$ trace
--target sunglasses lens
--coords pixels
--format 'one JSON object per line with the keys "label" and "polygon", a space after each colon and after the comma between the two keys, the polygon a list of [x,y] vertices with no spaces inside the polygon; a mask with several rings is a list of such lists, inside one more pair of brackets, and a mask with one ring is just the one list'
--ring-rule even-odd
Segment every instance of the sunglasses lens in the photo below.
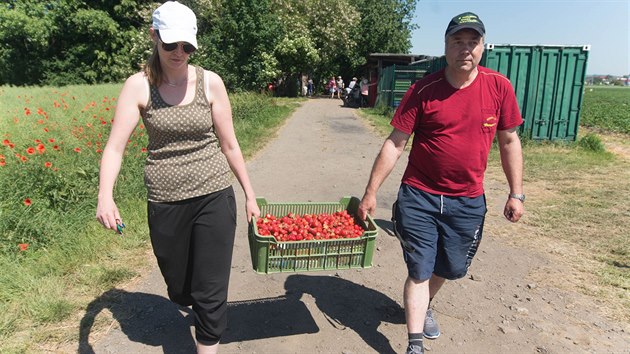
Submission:
{"label": "sunglasses lens", "polygon": [[169,52],[174,50],[177,49],[178,45],[178,43],[166,43],[162,42],[162,47],[165,51],[169,51]]}
{"label": "sunglasses lens", "polygon": [[[166,43],[162,42],[162,48],[166,51],[170,52],[176,50],[179,45],[179,43],[178,42],[172,43]],[[183,51],[188,54],[193,53],[196,49],[193,45],[186,43],[187,44],[183,44]]]}
{"label": "sunglasses lens", "polygon": [[196,49],[193,45],[186,43],[188,44],[184,44],[183,47],[184,52],[188,54],[193,53]]}

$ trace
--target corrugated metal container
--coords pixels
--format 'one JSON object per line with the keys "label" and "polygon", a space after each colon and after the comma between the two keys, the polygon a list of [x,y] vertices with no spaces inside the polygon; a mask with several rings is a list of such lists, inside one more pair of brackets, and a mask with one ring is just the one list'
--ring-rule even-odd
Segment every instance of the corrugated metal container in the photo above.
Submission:
{"label": "corrugated metal container", "polygon": [[[508,77],[513,85],[524,122],[520,129],[520,134],[535,140],[576,140],[582,103],[583,90],[586,74],[586,66],[590,45],[578,46],[550,45],[499,45],[487,44],[480,65],[500,72]],[[447,65],[443,56],[417,63],[429,68],[428,73],[438,71]]]}
{"label": "corrugated metal container", "polygon": [[397,65],[395,64],[383,69],[379,78],[377,90],[378,94],[375,106],[376,105],[386,105],[392,107],[397,107],[408,88],[417,80],[423,77],[427,73],[427,68],[418,66],[402,65]]}

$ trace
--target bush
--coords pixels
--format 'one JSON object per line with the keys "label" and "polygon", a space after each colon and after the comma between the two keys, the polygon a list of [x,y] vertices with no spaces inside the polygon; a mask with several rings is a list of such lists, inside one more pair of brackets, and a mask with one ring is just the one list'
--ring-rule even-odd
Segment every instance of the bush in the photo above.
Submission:
{"label": "bush", "polygon": [[599,153],[605,152],[605,147],[601,140],[597,135],[592,133],[589,133],[578,140],[578,146],[586,150]]}

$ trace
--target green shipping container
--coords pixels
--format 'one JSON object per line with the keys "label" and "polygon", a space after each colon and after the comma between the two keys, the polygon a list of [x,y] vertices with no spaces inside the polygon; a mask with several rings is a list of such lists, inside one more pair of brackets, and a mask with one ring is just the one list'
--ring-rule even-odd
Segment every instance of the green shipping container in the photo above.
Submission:
{"label": "green shipping container", "polygon": [[[578,133],[588,54],[591,45],[577,46],[549,45],[499,45],[487,44],[480,65],[500,72],[508,77],[513,85],[524,122],[520,129],[520,135],[536,140],[566,140],[575,141]],[[445,58],[441,56],[419,64],[429,68],[427,72],[435,72],[446,66]]]}
{"label": "green shipping container", "polygon": [[392,107],[397,107],[408,88],[417,80],[423,77],[427,72],[428,68],[419,66],[401,65],[394,64],[383,69],[380,75],[378,82],[377,91],[378,93],[375,105],[386,105]]}

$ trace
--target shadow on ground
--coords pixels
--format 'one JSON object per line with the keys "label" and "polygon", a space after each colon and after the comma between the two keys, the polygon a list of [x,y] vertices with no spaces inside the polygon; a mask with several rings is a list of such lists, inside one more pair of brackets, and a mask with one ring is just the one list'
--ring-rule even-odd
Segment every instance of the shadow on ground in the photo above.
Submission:
{"label": "shadow on ground", "polygon": [[164,297],[152,294],[137,292],[129,292],[119,289],[111,289],[103,294],[88,305],[85,316],[81,320],[80,326],[79,353],[94,353],[94,349],[89,341],[89,336],[96,317],[102,310],[110,310],[115,320],[119,323],[120,329],[130,341],[142,343],[149,346],[162,347],[163,352],[167,354],[184,353],[192,353],[196,351],[190,328],[193,323],[193,315],[190,309],[180,307]]}
{"label": "shadow on ground", "polygon": [[[335,276],[323,276],[296,274],[288,276],[285,285],[286,294],[279,297],[230,302],[228,313],[228,327],[222,339],[222,343],[242,342],[252,340],[320,332],[309,309],[301,299],[304,294],[310,295],[314,300],[318,309],[332,326],[340,331],[349,330],[358,334],[368,346],[380,353],[395,353],[387,338],[377,330],[382,322],[397,324],[404,323],[404,312],[398,303],[381,293],[366,287]],[[108,310],[119,324],[121,332],[131,341],[154,347],[160,347],[165,354],[195,353],[195,342],[191,334],[194,317],[190,309],[181,307],[158,295],[128,292],[120,289],[112,289],[99,297],[89,305],[80,325],[79,353],[95,353],[88,339],[96,318],[101,311]]]}
{"label": "shadow on ground", "polygon": [[304,294],[308,294],[313,297],[318,308],[332,326],[340,330],[351,330],[358,334],[366,344],[379,353],[395,353],[388,339],[378,331],[378,327],[384,322],[395,324],[404,324],[404,311],[399,304],[382,293],[347,280],[334,276],[321,276],[297,274],[288,277],[285,283],[286,295],[300,298]]}

